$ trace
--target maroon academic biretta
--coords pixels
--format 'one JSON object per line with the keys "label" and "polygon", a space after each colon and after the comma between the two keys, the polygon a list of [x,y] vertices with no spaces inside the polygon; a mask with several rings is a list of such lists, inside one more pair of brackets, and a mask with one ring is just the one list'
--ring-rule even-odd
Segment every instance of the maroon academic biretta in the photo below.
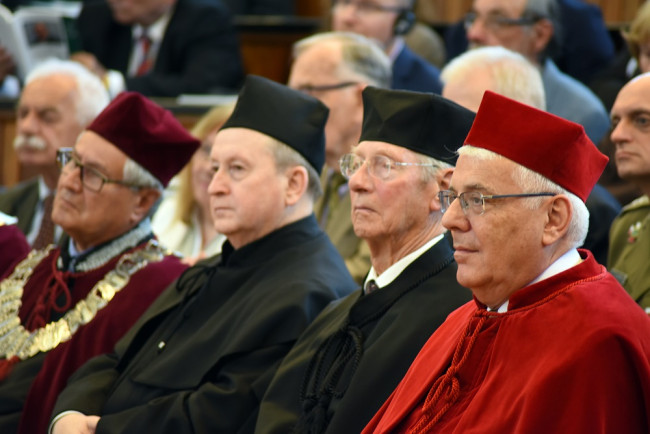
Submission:
{"label": "maroon academic biretta", "polygon": [[542,175],[585,201],[607,164],[608,158],[600,152],[587,136],[582,126],[559,117],[513,100],[490,91],[486,91],[464,144],[486,149],[501,155]]}
{"label": "maroon academic biretta", "polygon": [[165,186],[189,161],[200,145],[199,141],[190,135],[187,131],[171,112],[161,107],[137,92],[122,92],[107,106],[86,129],[96,133],[117,147],[129,157],[146,169]]}

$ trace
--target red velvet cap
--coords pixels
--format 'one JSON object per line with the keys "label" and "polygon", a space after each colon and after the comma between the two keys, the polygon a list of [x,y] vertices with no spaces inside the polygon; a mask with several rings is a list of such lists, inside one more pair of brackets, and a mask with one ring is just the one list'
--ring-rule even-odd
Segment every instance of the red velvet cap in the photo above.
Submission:
{"label": "red velvet cap", "polygon": [[128,156],[146,169],[165,186],[189,161],[200,145],[199,141],[190,135],[187,131],[171,113],[140,94],[135,92],[122,92],[105,108],[87,128],[101,136],[118,148]]}
{"label": "red velvet cap", "polygon": [[486,91],[480,105],[474,122],[463,144],[486,149],[501,155],[542,175],[585,201],[605,168],[608,158],[600,152],[587,136],[582,126],[549,113],[518,102],[490,91]]}

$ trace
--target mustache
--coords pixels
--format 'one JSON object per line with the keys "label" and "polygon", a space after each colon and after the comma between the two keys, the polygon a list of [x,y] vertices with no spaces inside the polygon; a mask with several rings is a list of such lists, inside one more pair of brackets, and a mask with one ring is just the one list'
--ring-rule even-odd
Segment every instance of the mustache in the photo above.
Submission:
{"label": "mustache", "polygon": [[30,148],[34,150],[44,150],[47,145],[45,141],[40,137],[36,136],[28,136],[20,134],[15,137],[13,144],[15,150],[23,148]]}

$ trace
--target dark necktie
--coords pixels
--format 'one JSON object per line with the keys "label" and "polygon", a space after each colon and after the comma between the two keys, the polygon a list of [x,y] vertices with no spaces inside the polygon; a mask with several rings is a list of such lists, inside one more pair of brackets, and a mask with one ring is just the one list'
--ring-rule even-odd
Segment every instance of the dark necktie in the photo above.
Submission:
{"label": "dark necktie", "polygon": [[379,288],[375,280],[370,280],[366,283],[365,288],[365,293],[368,294],[378,289],[380,289]]}
{"label": "dark necktie", "polygon": [[147,35],[146,33],[143,33],[139,40],[142,48],[141,53],[142,53],[141,62],[136,72],[135,76],[141,76],[146,74],[151,69],[152,63],[150,52],[152,41]]}
{"label": "dark necktie", "polygon": [[38,234],[32,246],[33,249],[41,249],[54,242],[54,225],[51,218],[54,195],[50,194],[43,200],[43,214]]}

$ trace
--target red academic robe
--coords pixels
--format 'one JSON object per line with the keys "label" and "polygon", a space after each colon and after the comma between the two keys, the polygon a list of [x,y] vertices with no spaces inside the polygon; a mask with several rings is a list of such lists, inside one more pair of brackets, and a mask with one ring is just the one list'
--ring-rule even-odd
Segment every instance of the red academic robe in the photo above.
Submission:
{"label": "red academic robe", "polygon": [[[65,386],[69,376],[91,357],[111,351],[114,345],[166,287],[176,279],[187,267],[176,256],[166,256],[162,261],[149,263],[146,267],[133,274],[128,283],[104,308],[98,311],[96,315],[89,323],[79,327],[69,340],[60,344],[45,355],[42,365],[30,387],[23,410],[18,433],[40,433],[47,432],[50,416],[58,394]],[[50,288],[58,295],[65,290],[58,282],[63,282],[71,288],[69,306],[74,307],[78,301],[85,298],[93,286],[114,268],[121,255],[117,256],[101,267],[85,272],[74,273],[57,270],[56,264],[60,251],[57,247],[38,265],[25,285],[19,315],[23,324],[30,330],[40,322],[48,322],[55,313],[52,308],[43,298]],[[146,246],[142,244],[125,254]],[[30,358],[17,363],[30,363]]]}
{"label": "red academic robe", "polygon": [[609,273],[585,250],[579,250],[584,261],[575,267],[518,291],[511,296],[507,313],[488,312],[476,299],[456,310],[429,339],[396,389],[364,430],[363,434],[395,432],[485,433],[606,433],[647,434],[650,430],[650,320]]}

